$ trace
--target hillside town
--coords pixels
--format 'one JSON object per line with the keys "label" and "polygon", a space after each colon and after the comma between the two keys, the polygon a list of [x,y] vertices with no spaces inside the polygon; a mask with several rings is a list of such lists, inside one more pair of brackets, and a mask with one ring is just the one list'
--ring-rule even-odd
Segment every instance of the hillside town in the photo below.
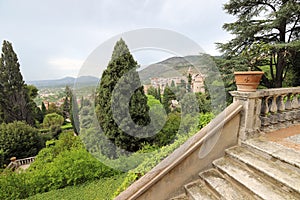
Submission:
{"label": "hillside town", "polygon": [[191,78],[191,92],[195,93],[202,92],[200,93],[205,93],[205,87],[204,83],[205,81],[205,77],[203,74],[199,73],[194,73],[191,67],[189,67],[186,73],[187,75],[188,76],[172,77],[165,78],[163,77],[152,77],[151,80],[151,84],[149,85],[144,85],[145,92],[147,93],[147,89],[152,86],[152,87],[156,88],[160,88],[162,94],[166,86],[171,86],[173,81],[175,87],[181,87],[186,86],[189,81],[189,75]]}

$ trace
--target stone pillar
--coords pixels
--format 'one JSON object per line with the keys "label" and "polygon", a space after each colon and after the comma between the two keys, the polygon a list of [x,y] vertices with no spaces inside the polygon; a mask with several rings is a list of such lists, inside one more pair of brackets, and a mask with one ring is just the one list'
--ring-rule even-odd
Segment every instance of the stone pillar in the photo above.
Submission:
{"label": "stone pillar", "polygon": [[237,101],[243,105],[243,111],[242,111],[240,127],[238,139],[239,139],[239,143],[251,137],[252,137],[260,132],[261,122],[260,118],[261,108],[261,98],[259,98],[257,92],[247,92],[233,91],[229,93],[233,96],[233,102]]}

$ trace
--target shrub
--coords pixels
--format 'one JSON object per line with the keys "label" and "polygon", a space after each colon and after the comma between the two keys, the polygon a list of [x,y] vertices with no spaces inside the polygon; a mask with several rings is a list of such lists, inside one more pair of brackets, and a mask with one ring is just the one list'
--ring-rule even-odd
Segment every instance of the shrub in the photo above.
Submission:
{"label": "shrub", "polygon": [[168,144],[172,142],[175,138],[179,128],[181,118],[180,117],[180,113],[175,112],[169,114],[166,122],[164,126],[160,132],[155,136],[155,144],[159,146],[163,146]]}
{"label": "shrub", "polygon": [[[33,175],[31,178],[32,183],[31,187],[35,188],[35,192],[34,190],[33,193],[37,193],[44,192],[55,189],[63,188],[67,186],[80,184],[90,180],[98,179],[104,177],[108,177],[114,175],[115,171],[101,163],[90,154],[85,149],[81,148],[82,149],[77,149],[67,150],[62,152],[54,158],[52,157],[46,160],[49,162],[47,163],[43,160],[40,166],[33,169],[29,172]],[[38,158],[36,162],[39,162]],[[49,161],[52,159],[51,163]]]}
{"label": "shrub", "polygon": [[153,95],[147,95],[147,103],[150,108],[155,105],[161,105],[160,101],[156,99]]}
{"label": "shrub", "polygon": [[56,113],[50,113],[52,114],[47,114],[44,119],[43,122],[44,129],[45,128],[50,128],[52,126],[62,126],[64,122],[64,120],[63,116],[60,115]]}
{"label": "shrub", "polygon": [[52,142],[48,142],[49,147],[42,149],[37,156],[35,161],[25,173],[12,173],[8,171],[0,175],[0,199],[16,199],[25,198],[32,195],[56,189],[63,188],[67,186],[77,185],[92,180],[112,176],[119,173],[119,172],[106,166],[100,162],[84,149],[80,139],[70,133],[62,133],[59,138],[59,140],[52,140]]}
{"label": "shrub", "polygon": [[4,123],[0,125],[0,147],[3,151],[4,163],[8,164],[9,163],[9,159],[14,156],[18,158],[24,158],[32,156],[35,156],[42,147],[42,143],[38,130],[30,126],[23,122],[17,122],[17,121],[12,123],[6,124]]}
{"label": "shrub", "polygon": [[200,128],[200,129],[207,125],[215,116],[213,113],[201,113],[200,115],[198,128]]}
{"label": "shrub", "polygon": [[27,197],[28,197],[28,193],[29,185],[25,182],[27,182],[27,174],[23,173],[18,174],[14,172],[10,171],[5,171],[5,173],[0,174],[0,199],[7,200],[23,199]]}

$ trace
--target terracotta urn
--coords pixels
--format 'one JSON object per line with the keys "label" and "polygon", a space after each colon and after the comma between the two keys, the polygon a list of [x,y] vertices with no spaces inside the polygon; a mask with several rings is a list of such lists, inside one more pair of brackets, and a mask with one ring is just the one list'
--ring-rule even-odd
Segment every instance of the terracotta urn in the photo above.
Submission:
{"label": "terracotta urn", "polygon": [[256,91],[257,88],[264,73],[265,72],[259,71],[241,71],[239,72],[234,72],[236,85],[237,85],[237,89],[238,91],[247,92],[252,92]]}
{"label": "terracotta urn", "polygon": [[11,157],[10,160],[12,162],[16,161],[16,157]]}

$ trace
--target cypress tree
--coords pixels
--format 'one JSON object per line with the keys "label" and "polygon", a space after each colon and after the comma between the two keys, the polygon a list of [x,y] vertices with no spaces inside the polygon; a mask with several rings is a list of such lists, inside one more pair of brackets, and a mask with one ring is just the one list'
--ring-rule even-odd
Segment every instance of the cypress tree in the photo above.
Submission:
{"label": "cypress tree", "polygon": [[41,109],[43,116],[45,116],[47,112],[46,106],[45,106],[44,102],[42,102]]}
{"label": "cypress tree", "polygon": [[65,120],[70,117],[71,103],[70,98],[72,94],[72,92],[69,86],[66,86],[65,91],[66,97],[65,95],[64,102],[65,103],[63,103],[61,108],[62,110],[62,114]]}
{"label": "cypress tree", "polygon": [[166,111],[166,113],[170,113],[171,111],[171,107],[170,109],[171,102],[172,100],[176,100],[176,96],[173,91],[172,91],[170,87],[166,86],[163,93],[163,100],[162,105],[163,103],[164,108]]}
{"label": "cypress tree", "polygon": [[[147,98],[144,92],[143,86],[141,86],[139,77],[137,71],[138,65],[131,54],[123,39],[120,39],[116,44],[110,61],[106,70],[103,72],[100,84],[97,90],[96,105],[96,112],[99,123],[105,134],[108,139],[121,149],[133,152],[139,150],[145,142],[150,140],[146,138],[135,137],[138,133],[133,132],[128,124],[131,119],[136,125],[144,126],[150,124],[150,118],[148,114],[149,110],[147,103]],[[138,88],[133,93],[129,101],[129,111],[130,115],[129,117],[123,108],[128,107],[128,102],[123,102],[125,96],[130,94],[130,87],[122,86],[120,88],[115,86],[122,80],[127,83],[139,83]],[[115,104],[119,104],[121,109],[117,109],[118,116],[113,115],[112,109],[114,108]],[[122,128],[118,125],[117,121],[121,121]],[[112,98],[113,98],[117,101],[113,102]]]}
{"label": "cypress tree", "polygon": [[80,133],[79,120],[79,110],[76,96],[72,93],[72,90],[69,91],[71,91],[70,96],[70,119],[73,129],[74,133],[76,133],[78,135]]}
{"label": "cypress tree", "polygon": [[161,94],[161,90],[159,86],[157,89],[157,98],[160,102],[161,103],[162,103]]}
{"label": "cypress tree", "polygon": [[189,72],[188,76],[188,80],[187,91],[190,92],[191,92],[192,78],[192,76]]}
{"label": "cypress tree", "polygon": [[35,109],[30,98],[30,92],[23,80],[22,75],[20,71],[20,65],[16,54],[14,51],[11,43],[7,41],[4,41],[3,44],[0,65],[0,102],[1,118],[2,122],[9,123],[15,121],[26,121],[28,124],[33,125],[35,124]]}
{"label": "cypress tree", "polygon": [[173,79],[171,83],[171,88],[175,88],[175,83]]}

